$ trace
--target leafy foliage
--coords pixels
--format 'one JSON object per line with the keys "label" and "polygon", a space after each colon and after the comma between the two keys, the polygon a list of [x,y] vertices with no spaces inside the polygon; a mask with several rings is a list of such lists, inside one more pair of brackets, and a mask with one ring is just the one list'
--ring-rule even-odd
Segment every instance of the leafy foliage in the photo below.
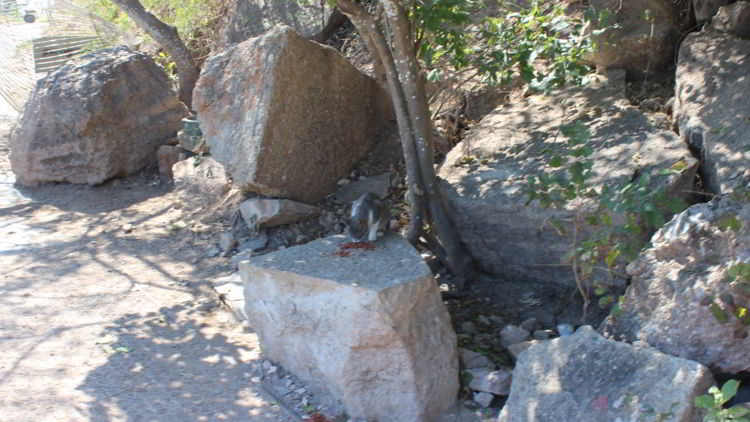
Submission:
{"label": "leafy foliage", "polygon": [[566,15],[562,2],[547,0],[532,0],[529,7],[516,10],[504,9],[483,18],[477,18],[487,6],[483,0],[434,0],[430,1],[417,1],[412,12],[419,56],[430,70],[428,80],[439,80],[448,69],[458,71],[472,67],[485,82],[496,84],[509,83],[516,72],[534,89],[545,91],[569,82],[580,83],[589,70],[582,59],[596,47],[586,27],[587,18]]}
{"label": "leafy foliage", "polygon": [[728,401],[736,395],[740,383],[736,380],[728,380],[720,389],[716,386],[712,386],[708,391],[708,395],[702,395],[695,398],[694,402],[695,406],[701,408],[710,410],[704,418],[704,422],[750,422],[750,410],[745,407],[738,405],[725,409],[724,406]]}
{"label": "leafy foliage", "polygon": [[[568,140],[562,151],[549,155],[547,162],[550,171],[539,175],[531,176],[525,189],[527,205],[536,200],[543,208],[573,209],[573,223],[553,220],[547,222],[559,234],[570,238],[571,249],[566,259],[572,265],[579,290],[587,307],[589,292],[593,288],[595,294],[600,297],[599,304],[603,307],[614,305],[617,313],[620,301],[609,295],[607,287],[592,285],[593,272],[598,268],[606,268],[612,276],[616,276],[613,270],[623,260],[632,261],[646,244],[647,235],[665,223],[664,214],[681,212],[687,206],[683,201],[667,194],[664,189],[653,189],[651,175],[647,173],[626,182],[609,182],[597,188],[591,185],[591,180],[595,175],[591,156],[595,151],[589,143],[592,134],[582,122],[578,121],[571,125],[562,127],[559,132]],[[677,161],[666,173],[678,173],[686,167],[685,163]]]}
{"label": "leafy foliage", "polygon": [[[157,16],[162,21],[177,28],[178,32],[188,47],[199,61],[207,55],[216,39],[218,21],[225,8],[225,0],[140,0],[145,9]],[[132,32],[136,30],[135,24],[113,3],[109,0],[73,0],[76,4],[93,12],[114,23],[124,30]]]}

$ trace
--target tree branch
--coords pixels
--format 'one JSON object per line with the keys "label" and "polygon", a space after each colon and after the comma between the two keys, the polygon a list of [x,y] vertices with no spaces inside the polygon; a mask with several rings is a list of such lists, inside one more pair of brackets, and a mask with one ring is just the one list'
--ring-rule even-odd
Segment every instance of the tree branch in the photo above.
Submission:
{"label": "tree branch", "polygon": [[192,110],[192,93],[199,75],[199,70],[190,52],[180,38],[176,28],[163,22],[143,7],[139,0],[111,0],[135,22],[137,26],[149,34],[170,56],[175,62],[179,80],[179,99]]}

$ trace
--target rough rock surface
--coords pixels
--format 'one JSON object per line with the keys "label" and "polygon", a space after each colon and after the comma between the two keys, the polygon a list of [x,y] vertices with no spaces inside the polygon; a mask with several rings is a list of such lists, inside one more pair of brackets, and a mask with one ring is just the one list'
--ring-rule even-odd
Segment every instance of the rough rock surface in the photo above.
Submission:
{"label": "rough rock surface", "polygon": [[120,47],[87,55],[76,62],[62,67],[40,80],[26,105],[21,119],[11,138],[11,163],[18,182],[30,186],[48,182],[65,182],[95,185],[114,177],[129,175],[156,161],[157,148],[176,133],[187,111],[171,88],[165,73],[148,55]]}
{"label": "rough rock surface", "polygon": [[720,8],[721,6],[725,5],[732,0],[692,0],[695,17],[698,22],[704,22],[709,20],[714,17],[714,16]]}
{"label": "rough rock surface", "polygon": [[287,27],[280,27],[261,37],[250,39],[208,59],[204,65],[194,93],[194,104],[203,134],[214,158],[224,165],[238,187],[270,197],[286,198],[316,204],[334,189],[337,181],[348,174],[353,165],[363,156],[389,117],[386,94],[373,80],[360,72],[335,50],[304,39]]}
{"label": "rough rock surface", "polygon": [[[750,280],[729,282],[728,269],[739,263],[750,264],[750,200],[728,195],[704,204],[695,205],[675,217],[654,235],[651,241],[652,247],[643,252],[628,268],[632,283],[625,295],[621,316],[607,319],[601,328],[603,333],[632,341],[640,340],[665,353],[697,361],[721,372],[732,373],[750,370],[748,326],[731,314],[750,307]],[[721,323],[714,313],[723,314],[727,322]],[[745,321],[750,323],[750,317],[744,317]]]}
{"label": "rough rock surface", "polygon": [[350,416],[385,422],[431,421],[455,402],[458,390],[458,364],[456,337],[432,275],[415,250],[402,237],[391,235],[373,243],[374,249],[348,248],[345,236],[336,236],[317,240],[304,245],[281,250],[240,263],[240,273],[245,284],[246,311],[251,325],[258,335],[265,356],[315,386],[329,391],[343,402]]}
{"label": "rough rock surface", "polygon": [[[590,5],[598,11],[609,10],[614,16],[607,22],[600,22],[600,26],[609,27],[602,34],[595,37],[600,48],[589,58],[598,66],[608,69],[626,69],[629,74],[637,75],[646,72],[654,72],[662,70],[673,64],[674,50],[681,34],[679,23],[682,19],[677,11],[669,2],[660,0],[593,0]],[[650,10],[653,24],[645,18],[644,12]]]}
{"label": "rough rock surface", "polygon": [[317,207],[290,200],[261,198],[251,198],[241,203],[239,210],[248,227],[264,228],[276,226],[300,221],[318,216],[322,210]]}
{"label": "rough rock surface", "polygon": [[[544,151],[553,151],[566,140],[555,136],[561,124],[581,120],[593,132],[589,144],[597,151],[591,156],[596,174],[592,180],[594,187],[606,182],[630,180],[636,173],[651,172],[653,186],[662,186],[675,195],[685,196],[684,192],[693,190],[693,183],[698,164],[682,141],[671,131],[657,127],[624,99],[624,76],[621,71],[618,78],[603,79],[584,89],[574,88],[547,95],[534,95],[520,102],[499,107],[468,132],[462,142],[449,153],[439,172],[442,190],[462,240],[484,270],[505,279],[574,285],[574,276],[569,267],[558,266],[570,248],[570,240],[544,225],[552,216],[560,221],[571,221],[573,210],[546,210],[534,204],[526,205],[527,197],[523,192],[529,176],[549,171]],[[668,169],[682,160],[686,166],[680,174],[669,177],[659,176],[661,170]]]}
{"label": "rough rock surface", "polygon": [[729,35],[707,32],[688,35],[681,45],[677,70],[674,115],[681,137],[694,149],[700,153],[705,187],[712,193],[717,194],[729,192],[738,187],[746,187],[750,182],[750,169],[747,165],[750,155],[747,141],[750,137],[750,126],[747,119],[750,114],[750,102],[747,97],[750,87],[750,40],[742,40]]}
{"label": "rough rock surface", "polygon": [[750,2],[746,1],[738,1],[738,2],[725,6],[720,7],[718,12],[714,17],[711,22],[710,28],[715,31],[734,35],[740,38],[750,39]]}
{"label": "rough rock surface", "polygon": [[572,336],[559,338],[534,345],[521,355],[514,370],[510,396],[497,422],[548,422],[571,421],[581,422],[659,420],[659,415],[671,415],[670,422],[701,422],[700,412],[693,407],[693,397],[703,394],[714,383],[709,369],[695,362],[663,354],[648,348],[635,348],[627,344],[604,339],[588,326],[583,326]]}
{"label": "rough rock surface", "polygon": [[232,45],[263,34],[271,30],[275,25],[282,24],[289,26],[302,36],[306,38],[312,38],[321,43],[326,35],[325,30],[333,19],[340,19],[340,13],[334,13],[334,9],[324,2],[310,2],[306,4],[295,1],[263,0],[232,0],[228,2],[227,19],[223,24],[217,44],[218,50],[224,49]]}
{"label": "rough rock surface", "polygon": [[194,209],[216,205],[231,190],[231,182],[227,176],[222,165],[209,157],[192,157],[175,163],[172,170],[175,187],[184,209]]}

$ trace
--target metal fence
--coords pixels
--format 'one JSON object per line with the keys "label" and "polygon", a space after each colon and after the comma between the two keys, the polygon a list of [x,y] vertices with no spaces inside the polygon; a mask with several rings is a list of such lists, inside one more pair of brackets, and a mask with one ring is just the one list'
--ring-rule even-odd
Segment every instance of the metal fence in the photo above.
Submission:
{"label": "metal fence", "polygon": [[66,64],[84,54],[123,43],[130,43],[129,35],[124,33],[108,21],[66,0],[38,0],[34,1],[0,0],[0,94],[15,110],[20,111],[38,79]]}

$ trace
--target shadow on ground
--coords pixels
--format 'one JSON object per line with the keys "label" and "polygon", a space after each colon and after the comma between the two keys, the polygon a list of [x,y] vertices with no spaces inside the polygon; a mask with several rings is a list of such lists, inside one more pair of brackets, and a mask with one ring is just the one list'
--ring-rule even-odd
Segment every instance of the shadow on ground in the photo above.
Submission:
{"label": "shadow on ground", "polygon": [[252,372],[249,361],[256,358],[259,352],[256,344],[238,342],[226,336],[226,331],[210,320],[217,305],[208,301],[197,304],[190,302],[170,307],[161,308],[159,312],[146,315],[126,315],[107,327],[98,345],[111,353],[107,363],[90,372],[79,389],[94,400],[87,406],[91,422],[112,420],[139,421],[286,421],[298,420],[277,405],[262,397],[269,397],[251,380]]}

